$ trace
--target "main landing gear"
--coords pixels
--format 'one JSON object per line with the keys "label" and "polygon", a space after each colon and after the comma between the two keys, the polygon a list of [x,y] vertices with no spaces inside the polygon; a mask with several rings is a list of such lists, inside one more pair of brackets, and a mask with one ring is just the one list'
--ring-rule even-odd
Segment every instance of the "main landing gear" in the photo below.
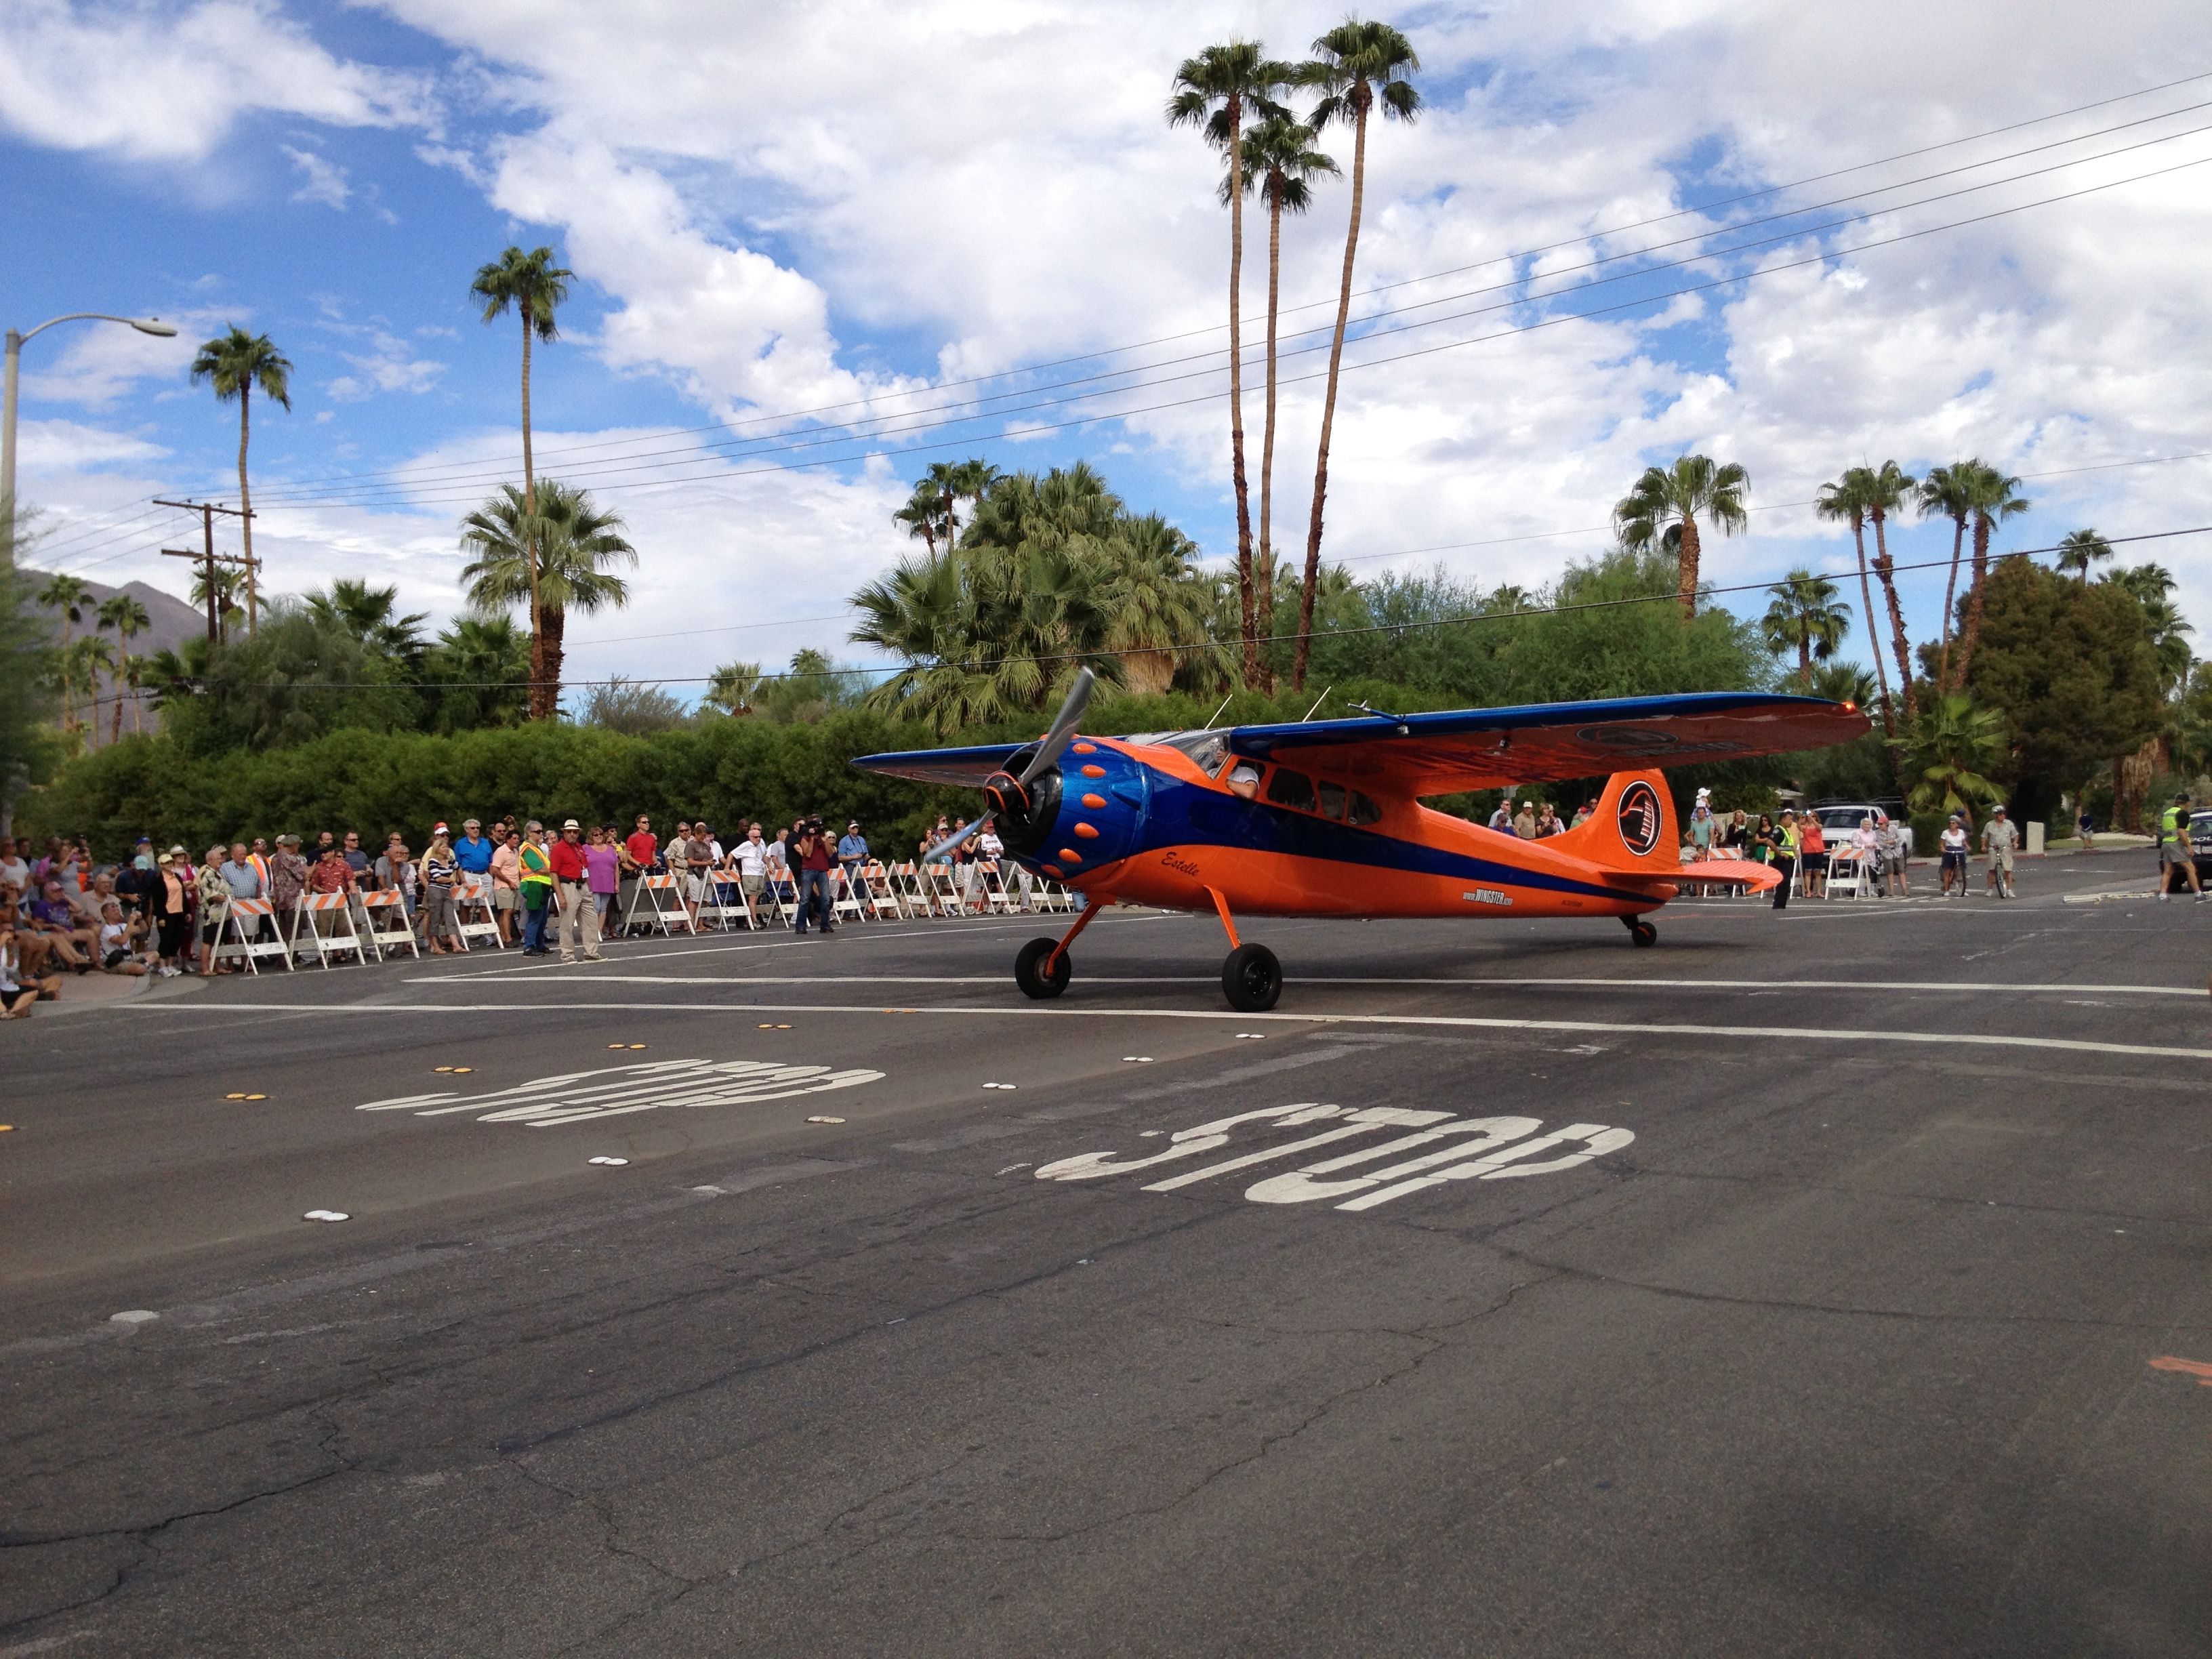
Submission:
{"label": "main landing gear", "polygon": [[1648,948],[1655,944],[1658,936],[1656,928],[1652,923],[1640,916],[1624,916],[1620,918],[1630,933],[1634,945],[1639,948]]}
{"label": "main landing gear", "polygon": [[[1210,893],[1232,947],[1223,966],[1221,984],[1231,1006],[1241,1012],[1265,1012],[1277,1005],[1284,977],[1279,960],[1266,946],[1240,942],[1224,901],[1218,893]],[[1104,906],[1112,902],[1110,895],[1093,895],[1073,927],[1058,941],[1041,937],[1026,943],[1018,954],[1015,965],[1016,983],[1026,997],[1041,1001],[1057,998],[1065,991],[1073,974],[1068,946]]]}

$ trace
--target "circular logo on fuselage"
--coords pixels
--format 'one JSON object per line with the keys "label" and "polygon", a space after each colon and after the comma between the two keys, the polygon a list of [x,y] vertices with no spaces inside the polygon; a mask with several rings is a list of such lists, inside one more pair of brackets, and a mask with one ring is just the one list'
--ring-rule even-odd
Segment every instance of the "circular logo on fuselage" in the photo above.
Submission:
{"label": "circular logo on fuselage", "polygon": [[1661,812],[1656,793],[1649,783],[1640,780],[1631,783],[1622,793],[1618,802],[1617,820],[1620,836],[1631,854],[1639,858],[1649,855],[1656,848],[1660,838]]}

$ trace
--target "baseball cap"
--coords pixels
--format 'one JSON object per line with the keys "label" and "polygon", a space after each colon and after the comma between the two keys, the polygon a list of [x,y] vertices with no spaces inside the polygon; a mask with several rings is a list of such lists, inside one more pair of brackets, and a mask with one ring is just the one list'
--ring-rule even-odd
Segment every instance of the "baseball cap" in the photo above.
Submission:
{"label": "baseball cap", "polygon": [[447,823],[441,821],[434,824],[432,833],[435,835],[445,835],[450,833]]}
{"label": "baseball cap", "polygon": [[859,821],[848,821],[848,829],[857,830],[860,828]]}
{"label": "baseball cap", "polygon": [[1993,816],[2005,816],[2006,809],[2002,805],[1998,805],[1992,809]]}
{"label": "baseball cap", "polygon": [[151,836],[141,835],[134,844],[140,846],[147,846],[151,844]]}

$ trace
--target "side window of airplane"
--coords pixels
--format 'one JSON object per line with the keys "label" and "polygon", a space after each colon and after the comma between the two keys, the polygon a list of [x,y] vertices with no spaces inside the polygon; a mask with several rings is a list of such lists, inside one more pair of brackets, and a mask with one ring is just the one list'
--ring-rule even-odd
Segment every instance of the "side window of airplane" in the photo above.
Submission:
{"label": "side window of airplane", "polygon": [[1378,823],[1382,816],[1380,807],[1364,793],[1355,791],[1351,793],[1348,821],[1353,826],[1364,826]]}
{"label": "side window of airplane", "polygon": [[1316,810],[1316,796],[1312,780],[1304,774],[1278,767],[1268,780],[1267,799],[1270,803],[1293,809],[1310,812]]}
{"label": "side window of airplane", "polygon": [[1318,784],[1319,811],[1322,816],[1334,819],[1341,819],[1344,816],[1347,791],[1340,785],[1324,780]]}

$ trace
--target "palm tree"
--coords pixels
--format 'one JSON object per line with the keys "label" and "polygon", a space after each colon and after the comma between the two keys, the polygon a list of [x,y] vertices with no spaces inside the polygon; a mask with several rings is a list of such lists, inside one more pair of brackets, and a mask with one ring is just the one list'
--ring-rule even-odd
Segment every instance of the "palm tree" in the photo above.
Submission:
{"label": "palm tree", "polygon": [[948,551],[951,545],[952,515],[951,504],[939,484],[933,477],[917,481],[907,505],[893,514],[894,520],[906,526],[909,536],[924,541],[933,558],[942,538]]}
{"label": "palm tree", "polygon": [[1814,662],[1828,662],[1849,632],[1851,608],[1839,599],[1836,585],[1800,567],[1768,590],[1772,600],[1760,623],[1767,649],[1778,656],[1795,650],[1799,657],[1798,677],[1802,686],[1810,688]]}
{"label": "palm tree", "polygon": [[1955,685],[1965,685],[1980,629],[1988,570],[1990,533],[1996,524],[2028,511],[2032,502],[2017,493],[2021,480],[1977,461],[1966,464],[1972,469],[1967,478],[1967,494],[1972,512],[1973,546],[1971,583],[1966,602],[1966,615],[1960,626]]}
{"label": "palm tree", "polygon": [[993,486],[1004,476],[998,468],[981,458],[973,458],[953,465],[948,472],[946,485],[951,499],[948,506],[948,524],[953,540],[957,541],[957,519],[951,511],[962,499],[978,504]]}
{"label": "palm tree", "polygon": [[[1874,615],[1864,542],[1866,504],[1861,491],[1863,482],[1853,476],[1856,469],[1846,471],[1841,479],[1821,486],[1815,505],[1816,514],[1823,520],[1849,522],[1853,534],[1865,615]],[[1895,710],[1890,696],[1883,659],[1878,643],[1869,640],[1875,647],[1872,653],[1886,735],[1894,738],[1896,727]]]}
{"label": "palm tree", "polygon": [[531,643],[508,615],[459,617],[443,631],[424,658],[423,678],[437,689],[434,730],[450,732],[509,726],[527,718]]}
{"label": "palm tree", "polygon": [[[533,338],[549,343],[557,337],[556,310],[568,296],[571,270],[555,265],[553,251],[544,245],[528,253],[511,244],[497,261],[479,267],[469,292],[484,303],[481,319],[489,324],[513,307],[521,319],[520,399],[524,483],[521,523],[526,529],[537,521],[536,489],[532,445],[531,368]],[[529,623],[532,635],[532,718],[550,718],[557,707],[557,676],[547,674],[542,657],[543,625],[536,548],[533,542],[521,550],[529,599]]]}
{"label": "palm tree", "polygon": [[65,719],[64,729],[74,738],[88,730],[96,744],[98,726],[96,685],[103,672],[112,676],[116,665],[114,649],[108,641],[95,633],[77,639],[63,649],[59,659],[64,686],[74,684],[81,678],[86,686],[88,723],[78,723],[73,714]]}
{"label": "palm tree", "polygon": [[[143,701],[142,696],[151,665],[149,657],[125,653],[122,657],[117,671],[122,683],[131,692],[131,718],[134,734],[143,732],[142,709]],[[110,742],[119,741],[121,703],[118,699],[115,729]]]}
{"label": "palm tree", "polygon": [[1707,456],[1694,454],[1680,457],[1670,468],[1648,467],[1629,495],[1615,505],[1614,524],[1623,546],[1640,553],[1656,546],[1677,556],[1679,599],[1685,618],[1693,616],[1699,574],[1701,542],[1697,520],[1702,514],[1724,535],[1741,532],[1748,524],[1743,499],[1748,489],[1748,475],[1740,463],[1717,464]]}
{"label": "palm tree", "polygon": [[374,651],[413,665],[427,648],[420,629],[428,613],[397,614],[398,591],[395,586],[372,588],[360,578],[338,578],[326,592],[310,592],[306,599],[307,612],[325,625],[343,631]]}
{"label": "palm tree", "polygon": [[2069,533],[2057,544],[2057,567],[2063,573],[2073,574],[2086,586],[2095,562],[2114,558],[2115,550],[2107,540],[2093,529],[2085,528]]}
{"label": "palm tree", "polygon": [[532,718],[547,718],[557,711],[566,614],[571,608],[586,612],[627,605],[628,584],[603,566],[638,563],[636,550],[621,536],[621,516],[598,508],[584,490],[550,479],[538,489],[538,511],[528,512],[525,495],[509,485],[463,521],[462,546],[477,556],[460,572],[470,605],[485,613],[524,601],[534,603],[540,624],[533,637]]}
{"label": "palm tree", "polygon": [[[126,665],[141,660],[128,653],[129,641],[151,627],[150,617],[143,603],[131,594],[118,592],[100,604],[95,617],[98,628],[113,630],[118,637],[121,665]],[[115,703],[110,743],[119,740],[124,702],[118,692]]]}
{"label": "palm tree", "polygon": [[[57,574],[50,577],[34,597],[40,606],[60,612],[63,626],[62,647],[65,653],[70,643],[72,627],[82,622],[90,595],[89,587],[81,578]],[[70,662],[65,654],[59,662],[64,729],[70,727],[74,714]]]}
{"label": "palm tree", "polygon": [[240,406],[240,441],[238,463],[249,630],[258,629],[258,568],[252,551],[252,520],[247,470],[251,392],[255,386],[276,404],[289,410],[289,377],[292,366],[265,335],[250,335],[234,324],[225,335],[204,342],[191,369],[191,382],[210,381],[220,403],[236,399]]}
{"label": "palm tree", "polygon": [[1970,483],[1972,471],[1981,464],[1972,460],[1932,468],[1917,488],[1916,499],[1918,513],[1923,519],[1940,515],[1950,518],[1954,524],[1954,538],[1939,631],[1936,681],[1938,696],[1958,689],[1950,672],[1950,651],[1957,580],[1967,526],[1972,512]]}
{"label": "palm tree", "polygon": [[2193,657],[2186,637],[2194,631],[2169,599],[2162,597],[2139,599],[2144,616],[2146,634],[2157,663],[2161,695],[2171,698],[2187,680]]}
{"label": "palm tree", "polygon": [[1293,66],[1267,58],[1259,43],[1237,39],[1204,50],[1179,65],[1165,112],[1170,125],[1199,125],[1207,141],[1225,154],[1228,165],[1227,203],[1231,215],[1229,308],[1231,461],[1237,526],[1237,558],[1247,678],[1256,684],[1263,673],[1256,641],[1257,598],[1254,583],[1252,531],[1246,471],[1241,391],[1241,272],[1243,252],[1243,157],[1241,131],[1247,103],[1265,101],[1293,77]]}
{"label": "palm tree", "polygon": [[[1314,147],[1315,129],[1295,121],[1289,112],[1270,106],[1243,142],[1245,177],[1257,180],[1269,214],[1265,409],[1263,430],[1255,613],[1263,624],[1272,625],[1276,559],[1272,535],[1272,474],[1277,421],[1278,340],[1281,226],[1285,213],[1303,213],[1310,206],[1312,181],[1340,172],[1333,159]],[[1299,629],[1293,653],[1293,686],[1304,686],[1315,598],[1310,585],[1301,584]]]}
{"label": "palm tree", "polygon": [[[1157,513],[1129,520],[1121,534],[1101,545],[1100,553],[1109,567],[1103,598],[1109,619],[1103,643],[1121,655],[1128,689],[1143,695],[1165,692],[1187,659],[1218,659],[1226,653],[1208,630],[1213,590],[1212,582],[1197,567],[1198,546]],[[1207,665],[1203,659],[1196,665],[1201,673]]]}
{"label": "palm tree", "polygon": [[1914,720],[1905,737],[1890,740],[1900,756],[1900,775],[1906,784],[1906,805],[1913,813],[1942,815],[1966,811],[2003,799],[2003,792],[1986,774],[2002,766],[2008,747],[2004,720],[1995,711],[1978,708],[1966,693],[1939,693],[1930,708]]}
{"label": "palm tree", "polygon": [[244,576],[237,568],[216,567],[211,576],[204,564],[196,569],[189,591],[189,601],[196,607],[206,606],[212,589],[217,617],[218,642],[227,642],[229,625],[243,613],[236,598]]}
{"label": "palm tree", "polygon": [[714,672],[702,701],[732,716],[747,714],[762,685],[763,672],[759,663],[739,661],[720,665]]}
{"label": "palm tree", "polygon": [[[1419,59],[1406,36],[1390,25],[1349,18],[1313,42],[1314,60],[1302,69],[1299,79],[1322,94],[1310,124],[1317,134],[1334,124],[1350,122],[1354,132],[1351,200],[1337,312],[1333,330],[1319,440],[1304,569],[1304,585],[1310,594],[1318,577],[1330,445],[1364,200],[1364,160],[1370,117],[1378,102],[1385,117],[1411,122],[1420,109],[1420,94],[1407,76],[1419,70]],[[1302,617],[1310,618],[1310,599],[1302,603]],[[1303,689],[1303,680],[1294,670],[1294,688]]]}
{"label": "palm tree", "polygon": [[[1882,586],[1892,632],[1892,645],[1900,677],[1899,686],[1903,718],[1908,724],[1915,719],[1917,701],[1907,635],[1894,579],[1894,564],[1887,550],[1885,526],[1889,514],[1901,510],[1915,489],[1916,481],[1891,461],[1886,461],[1878,468],[1863,465],[1846,471],[1845,480],[1852,483],[1868,521],[1874,526],[1877,550],[1873,568]],[[1872,617],[1869,613],[1869,642],[1879,657],[1879,646],[1873,637]]]}

